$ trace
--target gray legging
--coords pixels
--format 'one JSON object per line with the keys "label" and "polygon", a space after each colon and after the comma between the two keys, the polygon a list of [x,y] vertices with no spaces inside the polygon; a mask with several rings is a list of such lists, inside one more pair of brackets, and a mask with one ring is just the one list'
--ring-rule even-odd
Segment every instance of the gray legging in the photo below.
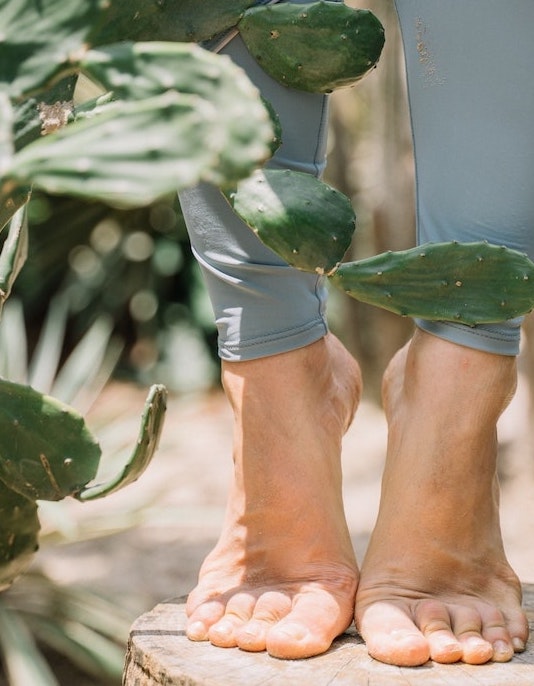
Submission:
{"label": "gray legging", "polygon": [[[534,78],[531,73],[534,62],[534,2],[530,0],[396,0],[404,42],[416,163],[418,242],[488,240],[534,254]],[[219,355],[226,360],[247,360],[295,349],[319,339],[328,331],[325,319],[326,290],[321,278],[292,269],[259,242],[251,231],[239,221],[216,189],[205,184],[179,195],[195,255],[201,266],[213,306],[219,334]],[[325,134],[328,98],[289,90],[264,74],[237,36],[224,50],[246,71],[280,115],[284,143],[269,164],[320,175],[325,165]],[[520,319],[472,328],[453,323],[417,321],[418,326],[444,339],[489,352],[515,356],[519,349]]]}

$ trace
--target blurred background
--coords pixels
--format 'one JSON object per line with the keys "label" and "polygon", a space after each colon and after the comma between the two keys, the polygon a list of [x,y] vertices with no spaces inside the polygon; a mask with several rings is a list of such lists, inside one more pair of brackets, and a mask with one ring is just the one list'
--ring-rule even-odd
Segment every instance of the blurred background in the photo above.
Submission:
{"label": "blurred background", "polygon": [[[98,436],[111,469],[135,441],[146,388],[153,383],[164,383],[171,393],[167,420],[158,454],[144,478],[123,492],[99,503],[41,503],[42,547],[31,573],[3,595],[3,607],[28,619],[36,641],[53,674],[42,684],[119,685],[128,629],[134,618],[165,598],[184,595],[193,586],[200,562],[217,538],[231,466],[231,417],[221,392],[212,312],[189,243],[177,199],[173,195],[139,211],[117,211],[100,204],[40,194],[31,201],[30,255],[6,308],[0,327],[0,360],[3,375],[21,382],[53,369],[62,395],[88,414],[88,422]],[[347,260],[414,245],[414,172],[401,43],[392,0],[369,0],[366,4],[385,25],[387,41],[378,69],[355,88],[333,94],[329,162],[325,179],[352,199],[359,221]],[[346,439],[344,454],[346,510],[357,553],[362,556],[376,514],[386,436],[379,397],[381,375],[390,357],[410,337],[412,322],[358,302],[334,291],[328,308],[331,327],[360,361],[364,372],[365,396],[361,412]],[[518,396],[501,422],[501,474],[503,485],[503,528],[510,559],[524,581],[534,582],[532,484],[532,350],[531,317],[526,321]],[[55,639],[39,618],[57,618]]]}

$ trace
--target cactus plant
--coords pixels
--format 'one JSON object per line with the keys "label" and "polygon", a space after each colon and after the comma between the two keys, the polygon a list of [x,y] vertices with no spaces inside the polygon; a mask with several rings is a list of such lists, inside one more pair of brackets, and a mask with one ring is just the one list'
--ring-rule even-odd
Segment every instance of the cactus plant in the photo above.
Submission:
{"label": "cactus plant", "polygon": [[318,273],[329,273],[338,265],[349,246],[355,227],[355,214],[349,199],[337,190],[308,174],[286,170],[265,169],[256,171],[253,175],[239,184],[239,190],[227,192],[227,197],[234,209],[261,240],[291,265],[300,269],[314,271]]}
{"label": "cactus plant", "polygon": [[[275,132],[269,111],[244,73],[227,58],[214,56],[194,45],[183,46],[166,43],[134,46],[128,43],[90,50],[109,5],[102,0],[72,0],[67,4],[46,0],[39,3],[9,0],[0,6],[3,35],[0,69],[0,230],[9,225],[9,233],[0,253],[0,306],[4,303],[26,258],[27,238],[26,209],[34,186],[52,192],[104,199],[113,205],[129,207],[147,204],[159,196],[204,179],[220,183],[243,178],[271,155]],[[0,442],[0,588],[6,588],[28,566],[37,547],[39,524],[35,500],[59,500],[69,495],[82,501],[103,497],[135,481],[147,467],[157,447],[165,412],[166,390],[161,385],[150,388],[137,442],[130,458],[117,475],[101,484],[94,482],[101,456],[100,447],[79,413],[59,401],[22,384],[0,380]],[[77,108],[71,99],[76,75],[85,71],[113,91]]]}
{"label": "cactus plant", "polygon": [[209,39],[216,34],[236,25],[246,9],[254,5],[255,0],[201,0],[141,0],[113,0],[106,23],[97,29],[94,35],[94,45],[108,44],[123,40],[140,41],[155,40],[188,42],[193,41],[197,42]]}
{"label": "cactus plant", "polygon": [[359,261],[340,264],[351,239],[356,220],[351,215],[349,200],[323,182],[298,172],[266,169],[239,183],[227,197],[234,210],[265,244],[293,266],[307,272],[326,273],[331,284],[354,298],[401,315],[436,320],[446,320],[471,325],[503,321],[529,312],[534,306],[534,264],[524,253],[482,242],[429,244],[399,252],[388,252]]}
{"label": "cactus plant", "polygon": [[353,85],[374,68],[380,56],[384,43],[384,30],[378,19],[369,10],[356,10],[338,2],[320,1],[303,5],[284,3],[263,7],[259,6],[246,11],[238,24],[239,31],[247,47],[268,74],[289,87],[312,92],[331,92],[336,89]]}

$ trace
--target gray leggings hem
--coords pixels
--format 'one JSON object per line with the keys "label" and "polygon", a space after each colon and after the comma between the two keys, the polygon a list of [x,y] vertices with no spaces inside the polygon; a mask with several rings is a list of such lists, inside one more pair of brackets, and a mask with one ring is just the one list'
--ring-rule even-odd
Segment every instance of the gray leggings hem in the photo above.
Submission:
{"label": "gray leggings hem", "polygon": [[287,352],[310,345],[324,337],[329,332],[325,320],[321,318],[298,328],[278,332],[274,334],[243,342],[234,345],[220,342],[218,352],[221,359],[228,361],[246,361]]}
{"label": "gray leggings hem", "polygon": [[502,326],[498,332],[480,326],[474,327],[468,327],[448,322],[441,322],[422,320],[414,320],[417,326],[426,332],[453,343],[485,352],[507,356],[518,356],[520,347],[520,327],[522,318],[518,318],[507,323],[510,328],[506,329]]}

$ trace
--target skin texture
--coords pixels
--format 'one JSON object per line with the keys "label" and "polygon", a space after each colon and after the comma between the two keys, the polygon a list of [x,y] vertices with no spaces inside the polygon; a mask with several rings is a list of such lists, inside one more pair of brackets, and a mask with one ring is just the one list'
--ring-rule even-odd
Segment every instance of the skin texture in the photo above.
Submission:
{"label": "skin texture", "polygon": [[[417,331],[412,341],[393,358],[384,377],[384,401],[390,436],[378,519],[363,565],[356,600],[356,623],[373,658],[399,666],[417,666],[431,658],[443,664],[460,660],[470,664],[507,660],[524,648],[529,629],[521,607],[520,583],[505,558],[499,526],[496,421],[515,392],[516,359],[472,350]],[[278,658],[304,658],[324,652],[352,621],[358,573],[343,513],[340,464],[341,438],[350,423],[361,392],[360,372],[353,359],[332,334],[309,346],[261,360],[223,364],[223,383],[235,415],[234,479],[220,541],[201,567],[198,585],[188,598],[188,638],[210,641],[216,646],[268,652]]]}
{"label": "skin texture", "polygon": [[187,635],[193,640],[209,640],[217,646],[267,652],[278,658],[303,658],[321,653],[352,623],[357,577],[357,569],[342,505],[340,456],[341,439],[351,421],[360,396],[361,384],[359,369],[353,359],[331,334],[307,347],[259,360],[223,363],[223,383],[235,416],[234,452],[235,480],[231,490],[221,539],[201,568],[198,587],[189,595]]}
{"label": "skin texture", "polygon": [[418,331],[411,342],[395,356],[386,372],[383,385],[384,404],[389,428],[387,462],[383,477],[380,512],[363,565],[356,606],[356,622],[372,657],[391,664],[410,666],[421,665],[430,658],[443,663],[462,661],[480,665],[490,660],[505,662],[524,647],[529,629],[521,607],[520,583],[506,560],[501,537],[498,508],[499,494],[496,472],[497,441],[496,422],[514,393],[516,382],[516,358],[495,355],[459,346]]}

